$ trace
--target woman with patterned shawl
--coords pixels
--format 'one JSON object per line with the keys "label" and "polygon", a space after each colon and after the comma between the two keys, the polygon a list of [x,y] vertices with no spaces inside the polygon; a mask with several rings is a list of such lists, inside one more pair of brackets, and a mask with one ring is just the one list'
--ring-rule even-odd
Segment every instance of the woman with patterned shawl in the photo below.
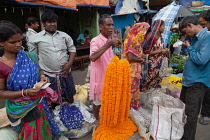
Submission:
{"label": "woman with patterned shawl", "polygon": [[145,41],[144,44],[143,50],[145,55],[148,55],[148,67],[146,76],[145,80],[143,84],[142,90],[147,90],[151,88],[160,88],[161,77],[159,76],[159,72],[162,62],[163,58],[169,51],[169,49],[167,48],[163,48],[164,43],[163,42],[161,34],[164,30],[165,29],[164,22],[163,20],[155,20],[153,24],[152,23],[151,31],[147,36]]}
{"label": "woman with patterned shawl", "polygon": [[45,97],[46,91],[40,89],[36,87],[34,89],[34,85],[41,80],[43,82],[48,82],[49,80],[43,74],[43,72],[39,71],[39,68],[36,56],[32,53],[22,51],[21,30],[17,26],[10,22],[0,22],[0,44],[4,49],[4,55],[0,59],[0,99],[6,99],[6,108],[7,114],[13,129],[18,133],[18,139],[23,140],[50,140],[54,137],[62,135],[57,125],[53,120],[48,107]]}
{"label": "woman with patterned shawl", "polygon": [[127,36],[124,42],[124,46],[123,51],[122,58],[126,58],[130,63],[131,69],[131,92],[132,96],[131,101],[131,107],[135,109],[138,109],[140,106],[140,82],[142,69],[141,68],[141,63],[144,63],[143,54],[143,46],[145,35],[146,34],[148,29],[151,26],[147,23],[137,23],[135,24],[134,24]]}

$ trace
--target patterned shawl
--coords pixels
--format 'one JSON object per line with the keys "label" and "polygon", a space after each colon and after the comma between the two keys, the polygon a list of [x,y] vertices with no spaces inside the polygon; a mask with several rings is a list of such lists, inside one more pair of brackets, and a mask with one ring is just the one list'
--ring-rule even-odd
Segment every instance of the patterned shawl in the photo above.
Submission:
{"label": "patterned shawl", "polygon": [[[16,61],[9,78],[7,83],[7,87],[6,88],[11,91],[19,91],[24,89],[33,88],[34,84],[36,84],[39,80],[39,72],[38,65],[36,57],[33,53],[23,52],[22,50],[18,52]],[[8,116],[9,119],[13,126],[16,126],[20,124],[21,123],[21,119],[38,104],[40,103],[41,98],[36,98],[38,99],[34,99],[25,101],[20,101],[6,100],[6,108]]]}
{"label": "patterned shawl", "polygon": [[[127,58],[128,52],[130,52],[136,56],[138,58],[142,58],[143,56],[143,48],[142,48],[145,37],[145,35],[149,27],[150,27],[148,23],[136,23],[131,29],[126,38],[124,42],[124,46],[122,56],[122,58]],[[136,62],[132,62],[134,63],[130,63],[131,67],[131,77],[135,77],[139,79],[141,79],[141,72],[142,74],[141,64]]]}
{"label": "patterned shawl", "polygon": [[129,52],[131,52],[138,57],[139,57],[139,53],[143,50],[139,50],[143,48],[142,47],[144,41],[145,35],[147,31],[150,26],[148,23],[142,22],[143,23],[138,23],[134,24],[127,36],[124,42],[124,45],[123,54],[127,55],[126,54]]}
{"label": "patterned shawl", "polygon": [[[163,20],[157,19],[159,20],[155,20],[154,23],[153,23],[151,28],[152,28],[150,33],[148,34],[143,46],[145,47],[143,47],[144,51],[145,54],[149,54],[152,48],[153,44],[157,43],[155,42],[155,38],[157,34],[159,29],[164,22]],[[160,35],[161,37],[161,34]]]}

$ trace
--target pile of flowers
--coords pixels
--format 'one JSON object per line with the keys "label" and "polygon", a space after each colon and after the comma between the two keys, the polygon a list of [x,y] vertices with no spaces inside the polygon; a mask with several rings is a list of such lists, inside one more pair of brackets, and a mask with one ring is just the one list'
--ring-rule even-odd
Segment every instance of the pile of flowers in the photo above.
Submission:
{"label": "pile of flowers", "polygon": [[169,76],[168,79],[169,82],[179,87],[182,87],[182,78],[180,77],[173,76]]}
{"label": "pile of flowers", "polygon": [[130,106],[131,93],[130,92],[131,88],[130,73],[130,67],[129,63],[126,59],[120,60],[119,59],[119,58],[115,56],[107,67],[104,82],[102,93],[101,115],[100,121],[100,125],[96,130],[93,137],[94,140],[112,140],[110,139],[118,140],[122,140],[133,135],[136,130],[137,132],[137,128],[132,121],[128,118],[129,114]]}

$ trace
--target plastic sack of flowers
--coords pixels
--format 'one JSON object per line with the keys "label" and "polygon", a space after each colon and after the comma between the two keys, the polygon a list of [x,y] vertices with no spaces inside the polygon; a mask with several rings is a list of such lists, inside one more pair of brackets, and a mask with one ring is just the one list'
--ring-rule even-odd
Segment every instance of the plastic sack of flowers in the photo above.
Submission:
{"label": "plastic sack of flowers", "polygon": [[81,101],[76,101],[70,105],[67,103],[63,103],[62,105],[56,106],[55,110],[53,110],[53,112],[54,118],[60,129],[64,134],[65,137],[70,138],[79,138],[84,136],[90,133],[92,129],[92,124],[95,120],[94,116],[89,112],[87,110],[88,107],[84,105]]}
{"label": "plastic sack of flowers", "polygon": [[115,56],[107,67],[103,85],[102,96],[101,112],[100,125],[96,130],[94,133],[93,138],[95,140],[112,140],[110,139],[118,140],[122,140],[127,138],[133,135],[137,130],[137,128],[132,121],[128,118],[129,114],[130,106],[131,93],[130,92],[131,88],[130,75],[130,67],[129,62],[125,59],[119,60],[119,58]]}
{"label": "plastic sack of flowers", "polygon": [[168,76],[170,77],[165,77],[163,78],[161,83],[162,87],[164,87],[168,89],[168,93],[167,91],[166,93],[176,98],[180,98],[181,89],[182,85],[181,82],[182,84],[182,78],[180,77],[172,76]]}

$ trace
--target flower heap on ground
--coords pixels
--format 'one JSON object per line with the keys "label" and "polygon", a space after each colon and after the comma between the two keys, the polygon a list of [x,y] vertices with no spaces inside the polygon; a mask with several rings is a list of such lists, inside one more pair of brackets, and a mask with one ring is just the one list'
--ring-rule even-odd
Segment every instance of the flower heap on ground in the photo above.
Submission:
{"label": "flower heap on ground", "polygon": [[173,76],[169,76],[168,78],[169,82],[179,87],[182,87],[182,78],[180,77]]}
{"label": "flower heap on ground", "polygon": [[129,114],[130,106],[131,94],[130,89],[131,91],[130,71],[130,67],[129,62],[125,59],[121,60],[116,56],[115,56],[107,67],[106,72],[104,79],[104,81],[102,93],[101,116],[100,121],[100,125],[96,130],[93,136],[94,140],[122,140],[127,138],[133,135],[136,130],[137,132],[137,128],[132,121],[128,118]]}

